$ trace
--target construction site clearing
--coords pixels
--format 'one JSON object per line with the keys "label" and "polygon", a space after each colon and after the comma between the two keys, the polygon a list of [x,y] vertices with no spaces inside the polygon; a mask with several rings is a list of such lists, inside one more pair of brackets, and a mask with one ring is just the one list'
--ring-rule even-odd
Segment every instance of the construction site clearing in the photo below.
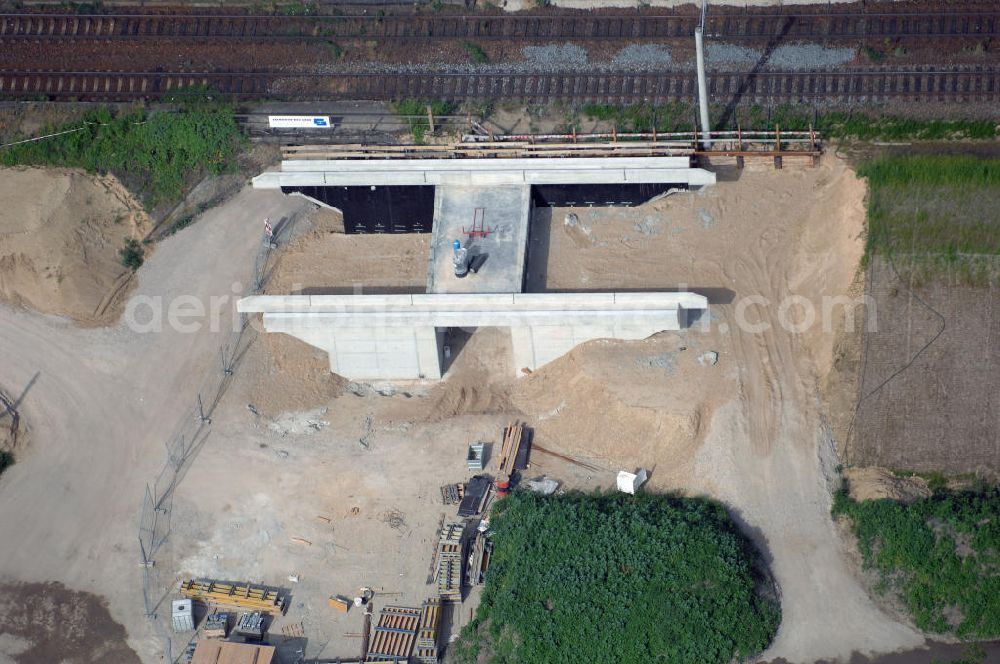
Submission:
{"label": "construction site clearing", "polygon": [[[427,591],[431,594],[416,607],[379,603],[405,594],[359,586],[351,596],[331,595],[326,605],[337,613],[350,614],[363,622],[359,632],[344,632],[345,638],[358,638],[360,649],[357,659],[338,657],[338,661],[432,664],[439,661],[445,644],[439,642],[445,611],[449,623],[455,619],[454,610],[484,581],[489,565],[492,546],[488,510],[494,498],[503,496],[517,486],[529,464],[530,432],[522,424],[512,423],[503,428],[495,478],[480,473],[467,481],[440,486],[441,502],[445,509],[430,559],[432,582]],[[177,592],[186,599],[172,601],[172,629],[177,635],[198,634],[185,645],[188,659],[196,664],[269,664],[274,647],[260,644],[272,636],[285,646],[303,641],[305,633],[302,622],[292,623],[282,619],[294,594],[290,589],[206,579],[188,579],[181,581]],[[488,469],[490,442],[469,444],[466,462],[469,471]],[[396,513],[385,515],[392,528],[403,527],[403,515]],[[547,494],[555,490],[544,483],[541,490],[529,482],[524,486]],[[290,540],[311,547],[313,542],[293,535]],[[238,648],[228,637],[257,645]],[[288,575],[293,585],[300,582],[298,575]],[[199,626],[195,621],[199,613],[204,619]]]}
{"label": "construction site clearing", "polygon": [[[522,296],[683,290],[704,297],[708,304],[680,326],[637,338],[594,337],[530,369],[517,361],[510,327],[450,327],[440,339],[442,380],[360,379],[332,374],[330,351],[264,328],[246,349],[211,417],[211,427],[171,494],[168,535],[143,573],[152,617],[135,610],[144,601],[137,583],[124,587],[114,570],[135,567],[135,507],[155,464],[145,464],[122,493],[109,498],[103,488],[122,474],[94,476],[93,495],[80,491],[76,501],[110,515],[70,538],[108,563],[82,573],[43,556],[35,562],[0,542],[0,573],[21,566],[106,598],[111,616],[123,625],[137,661],[156,661],[167,645],[173,656],[213,662],[273,661],[437,661],[474,614],[491,561],[489,508],[508,491],[608,490],[676,491],[723,500],[766,551],[782,597],[782,628],[764,658],[807,661],[918,646],[923,640],[910,626],[876,607],[851,567],[829,516],[829,488],[842,433],[826,429],[835,390],[854,393],[849,377],[833,382],[837,341],[856,332],[838,309],[829,330],[808,327],[792,332],[779,324],[778,303],[791,295],[812,303],[856,292],[862,245],[864,185],[842,160],[830,154],[774,169],[773,160],[706,163],[719,180],[699,190],[681,190],[632,207],[533,205],[524,253]],[[262,216],[295,226],[277,251],[262,296],[317,296],[374,291],[395,296],[426,291],[432,239],[425,234],[345,235],[338,214],[295,195],[247,189],[161,244],[140,271],[136,295],[189,293],[191,274],[206,292],[229,292],[259,252]],[[182,410],[166,392],[142,390],[145,401],[168,404],[151,419],[134,403],[133,385],[97,384],[77,356],[100,366],[141,367],[136,381],[194,392],[203,372],[219,364],[215,336],[142,338],[122,326],[110,332],[59,330],[56,347],[74,349],[71,365],[56,353],[39,357],[34,340],[52,334],[44,320],[18,314],[16,325],[0,320],[18,361],[85,386],[77,391],[129,405],[116,411],[79,405],[74,431],[100,430],[96,416],[122,423],[91,449],[159,458]],[[35,514],[63,515],[65,505],[17,480],[54,452],[43,444],[12,470],[9,510],[31,504]],[[59,551],[60,544],[16,520],[8,534],[36,551]],[[749,295],[771,302],[751,310],[751,322],[772,324],[763,333],[741,329],[737,301]],[[88,462],[60,449],[52,473]],[[36,396],[60,397],[40,380]],[[87,525],[61,522],[55,532]]]}

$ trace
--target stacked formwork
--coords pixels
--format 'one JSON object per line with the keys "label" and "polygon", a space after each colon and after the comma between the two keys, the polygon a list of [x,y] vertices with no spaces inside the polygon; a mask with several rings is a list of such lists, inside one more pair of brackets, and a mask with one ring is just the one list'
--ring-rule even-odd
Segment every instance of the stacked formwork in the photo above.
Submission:
{"label": "stacked formwork", "polygon": [[437,590],[441,601],[455,601],[460,602],[462,598],[463,565],[463,538],[464,524],[460,522],[444,523],[439,540],[437,554]]}
{"label": "stacked formwork", "polygon": [[381,612],[366,657],[366,662],[407,662],[413,649],[421,619],[422,610],[417,608],[393,606],[386,606]]}
{"label": "stacked formwork", "polygon": [[210,606],[222,606],[251,611],[259,611],[275,615],[281,613],[284,607],[284,602],[278,590],[248,583],[244,584],[213,581],[207,580],[186,580],[181,582],[180,593],[186,597],[200,601]]}
{"label": "stacked formwork", "polygon": [[439,658],[438,645],[438,640],[441,618],[441,600],[437,598],[431,598],[424,602],[422,608],[419,629],[417,636],[414,654],[415,659],[418,664],[437,664]]}

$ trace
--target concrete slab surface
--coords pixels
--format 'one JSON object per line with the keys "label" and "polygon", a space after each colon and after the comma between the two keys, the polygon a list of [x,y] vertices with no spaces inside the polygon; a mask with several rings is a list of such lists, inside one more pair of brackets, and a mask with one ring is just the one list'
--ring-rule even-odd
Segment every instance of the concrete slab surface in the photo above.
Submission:
{"label": "concrete slab surface", "polygon": [[[436,189],[433,227],[428,269],[427,293],[520,293],[523,289],[523,284],[529,224],[532,209],[530,185],[480,187],[441,186]],[[464,278],[455,277],[452,244],[457,238],[468,251],[471,259],[482,263],[478,273],[469,272]],[[475,226],[489,231],[485,237],[472,237],[465,233]]]}

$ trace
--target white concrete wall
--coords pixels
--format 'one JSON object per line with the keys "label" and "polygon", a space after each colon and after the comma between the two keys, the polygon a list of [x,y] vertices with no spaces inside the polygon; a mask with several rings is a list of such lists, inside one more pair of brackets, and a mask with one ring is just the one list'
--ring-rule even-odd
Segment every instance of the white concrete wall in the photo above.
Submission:
{"label": "white concrete wall", "polygon": [[692,186],[703,186],[715,183],[715,174],[704,169],[690,168],[690,157],[668,157],[544,158],[514,159],[497,158],[459,159],[322,160],[287,160],[282,162],[280,172],[263,173],[252,180],[254,188],[278,188],[282,186],[367,186],[434,185],[491,186],[498,185],[656,183],[686,184]]}
{"label": "white concrete wall", "polygon": [[439,379],[441,375],[440,342],[435,328],[426,326],[340,325],[315,325],[313,321],[303,321],[299,316],[265,315],[265,328],[267,332],[280,332],[288,334],[328,353],[330,372],[353,379]]}
{"label": "white concrete wall", "polygon": [[440,379],[442,330],[447,327],[510,327],[515,370],[539,368],[581,343],[598,338],[641,339],[664,330],[678,330],[685,322],[685,309],[707,309],[707,298],[693,293],[658,293],[441,294],[333,296],[259,296],[244,298],[238,302],[239,312],[262,313],[266,331],[287,333],[329,353],[331,371],[353,379]]}

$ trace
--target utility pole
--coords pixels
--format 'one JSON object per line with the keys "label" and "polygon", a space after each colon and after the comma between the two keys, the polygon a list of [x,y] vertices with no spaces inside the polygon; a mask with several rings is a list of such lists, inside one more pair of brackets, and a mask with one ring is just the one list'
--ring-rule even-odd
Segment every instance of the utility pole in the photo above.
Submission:
{"label": "utility pole", "polygon": [[703,32],[707,10],[707,0],[703,0],[700,25],[695,30],[696,60],[698,83],[698,97],[700,117],[702,148],[706,150],[710,149],[711,143],[708,107],[707,82],[704,59]]}

